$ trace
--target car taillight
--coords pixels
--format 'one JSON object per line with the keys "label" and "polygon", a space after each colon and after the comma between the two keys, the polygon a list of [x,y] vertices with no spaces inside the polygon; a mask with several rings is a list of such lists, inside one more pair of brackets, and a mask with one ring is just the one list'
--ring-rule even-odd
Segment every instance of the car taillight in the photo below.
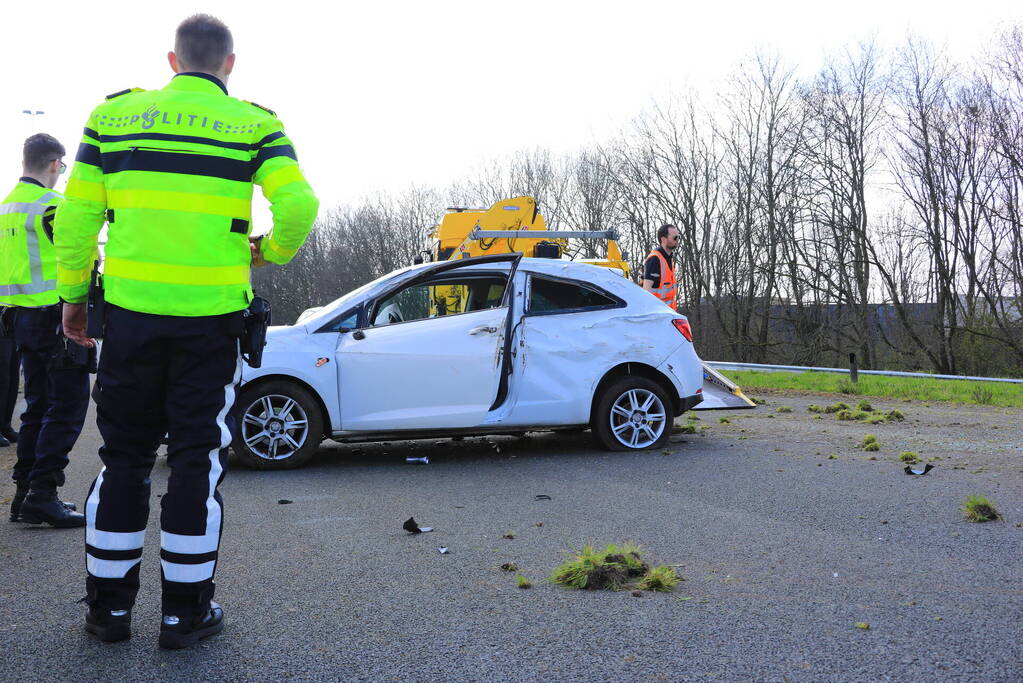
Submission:
{"label": "car taillight", "polygon": [[687,320],[683,318],[677,318],[672,321],[677,330],[690,342],[693,340],[691,328]]}

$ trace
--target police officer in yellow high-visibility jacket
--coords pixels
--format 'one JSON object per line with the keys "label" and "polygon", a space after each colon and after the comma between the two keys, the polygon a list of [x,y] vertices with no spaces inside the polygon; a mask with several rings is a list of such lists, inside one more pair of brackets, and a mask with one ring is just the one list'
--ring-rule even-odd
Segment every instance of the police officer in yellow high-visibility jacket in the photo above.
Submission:
{"label": "police officer in yellow high-visibility jacket", "polygon": [[[54,137],[41,133],[26,139],[23,154],[23,176],[0,205],[0,306],[5,306],[5,319],[12,319],[14,341],[23,359],[26,410],[22,415],[18,438],[17,461],[12,472],[17,487],[10,509],[10,521],[45,522],[58,527],[79,527],[85,524],[84,516],[57,498],[57,488],[63,485],[68,456],[83,427],[89,401],[88,350],[77,346],[78,353],[67,353],[74,345],[60,333],[61,312],[56,289],[56,261],[52,242],[53,216],[62,196],[52,189],[65,167],[62,159],[66,150]],[[17,375],[6,378],[17,387]],[[11,388],[4,383],[4,394]]]}
{"label": "police officer in yellow high-visibility jacket", "polygon": [[[65,332],[87,342],[85,308],[92,252],[104,220],[108,226],[103,282],[107,304],[104,340],[96,386],[97,422],[104,442],[99,454],[104,464],[86,501],[87,601],[86,629],[107,642],[130,637],[130,611],[136,596],[150,494],[149,475],[161,437],[168,434],[169,484],[161,503],[162,647],[181,648],[222,630],[223,610],[211,600],[223,516],[219,486],[234,425],[229,417],[240,375],[239,344],[241,314],[251,301],[250,264],[287,263],[303,243],[314,222],[319,203],[298,167],[295,151],[273,112],[228,96],[225,84],[234,64],[233,43],[228,27],[209,15],[195,15],[178,26],[174,51],[167,55],[176,75],[163,90],[117,92],[94,110],[88,122],[55,227],[59,293],[65,301]],[[259,242],[249,242],[252,184],[259,185],[271,204],[274,228]]]}

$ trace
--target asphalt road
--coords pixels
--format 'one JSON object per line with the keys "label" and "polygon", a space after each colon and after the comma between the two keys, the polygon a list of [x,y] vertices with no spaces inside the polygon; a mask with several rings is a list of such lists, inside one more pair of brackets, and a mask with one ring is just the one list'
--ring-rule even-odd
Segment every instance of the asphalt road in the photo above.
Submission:
{"label": "asphalt road", "polygon": [[[513,437],[324,447],[307,468],[285,472],[231,471],[221,491],[228,502],[216,597],[226,606],[226,631],[189,651],[159,651],[158,503],[169,470],[161,458],[154,471],[154,505],[131,641],[101,645],[83,631],[84,560],[82,533],[0,522],[0,680],[189,680],[618,681],[747,680],[770,681],[1018,681],[1023,678],[1023,527],[1023,410],[894,404],[911,418],[904,424],[873,427],[813,419],[804,407],[823,398],[773,397],[756,412],[701,415],[705,434],[676,436],[667,450],[628,455],[598,451],[586,435]],[[635,541],[651,562],[673,564],[685,580],[670,594],[568,591],[544,581],[570,546]],[[91,416],[69,468],[64,497],[80,504],[98,466],[98,438]],[[957,508],[972,492],[991,496],[1006,521],[966,524]],[[908,448],[941,459],[927,477],[905,476],[895,457]],[[883,450],[866,454],[854,446],[866,431],[878,434]],[[499,565],[514,561],[534,586],[524,591]],[[436,531],[412,537],[400,527],[410,515]],[[406,464],[406,455],[429,455],[429,466]],[[0,500],[8,500],[14,489],[4,472]],[[0,468],[10,468],[10,449],[1,449]],[[795,408],[792,414],[774,412],[782,402]]]}

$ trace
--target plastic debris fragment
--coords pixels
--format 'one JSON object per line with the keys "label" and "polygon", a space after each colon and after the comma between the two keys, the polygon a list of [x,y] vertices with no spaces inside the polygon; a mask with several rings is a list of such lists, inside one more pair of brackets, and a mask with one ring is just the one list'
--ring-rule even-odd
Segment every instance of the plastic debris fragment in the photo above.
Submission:
{"label": "plastic debris fragment", "polygon": [[917,475],[921,476],[926,475],[929,471],[935,467],[934,465],[927,463],[923,469],[914,469],[912,466],[908,465],[903,469],[907,475]]}
{"label": "plastic debris fragment", "polygon": [[437,549],[440,554],[448,554],[450,550],[446,547],[440,547]]}
{"label": "plastic debris fragment", "polygon": [[429,464],[429,459],[427,456],[417,457],[410,456],[406,458],[406,463],[425,464]]}
{"label": "plastic debris fragment", "polygon": [[293,502],[292,500],[286,499],[279,499],[277,504],[283,505],[292,504]]}
{"label": "plastic debris fragment", "polygon": [[426,533],[433,531],[433,527],[420,527],[416,522],[413,517],[411,517],[403,523],[403,529],[412,534]]}
{"label": "plastic debris fragment", "polygon": [[534,500],[540,501],[543,500],[552,500],[551,496],[544,494],[539,494],[534,496]]}

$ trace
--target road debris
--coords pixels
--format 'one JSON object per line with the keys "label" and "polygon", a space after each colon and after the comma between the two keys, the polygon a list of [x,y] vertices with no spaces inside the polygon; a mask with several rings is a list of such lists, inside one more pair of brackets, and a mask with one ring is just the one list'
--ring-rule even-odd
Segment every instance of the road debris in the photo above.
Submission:
{"label": "road debris", "polygon": [[547,500],[552,500],[551,496],[544,494],[539,494],[534,496],[534,500],[538,501]]}
{"label": "road debris", "polygon": [[449,548],[447,547],[438,547],[437,549],[440,554],[449,554]]}
{"label": "road debris", "polygon": [[429,464],[429,459],[427,456],[423,456],[419,457],[410,456],[405,458],[407,463],[422,464]]}
{"label": "road debris", "polygon": [[916,469],[909,465],[905,465],[904,472],[908,475],[917,475],[922,476],[927,474],[930,470],[934,469],[934,465],[927,463],[923,469]]}
{"label": "road debris", "polygon": [[570,559],[555,569],[550,576],[550,581],[575,589],[642,590],[670,592],[681,579],[670,566],[663,565],[652,568],[640,556],[638,547],[630,544],[618,545],[610,544],[600,551],[589,545],[580,550],[569,553]]}
{"label": "road debris", "polygon": [[432,527],[420,527],[416,522],[413,517],[411,517],[403,523],[403,529],[412,534],[417,534],[430,532],[434,531]]}
{"label": "road debris", "polygon": [[981,523],[991,521],[1001,520],[1002,516],[995,508],[994,504],[984,496],[976,495],[970,495],[961,509],[967,521],[974,523]]}
{"label": "road debris", "polygon": [[292,500],[286,499],[279,499],[278,502],[279,505],[283,505],[292,504],[293,502]]}

